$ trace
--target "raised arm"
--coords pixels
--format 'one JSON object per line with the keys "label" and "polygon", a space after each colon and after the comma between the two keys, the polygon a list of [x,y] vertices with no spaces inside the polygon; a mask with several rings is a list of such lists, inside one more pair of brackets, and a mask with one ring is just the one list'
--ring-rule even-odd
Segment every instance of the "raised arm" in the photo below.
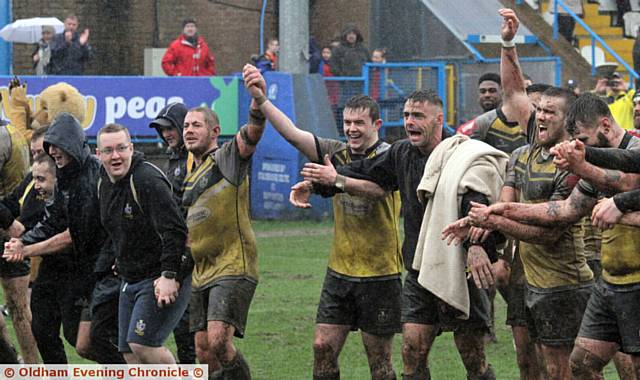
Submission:
{"label": "raised arm", "polygon": [[[262,99],[255,95],[259,91],[264,94],[266,93],[266,84],[262,77],[257,80],[253,80],[249,90],[253,97],[251,102],[250,109],[249,121],[247,125],[241,128],[240,132],[236,136],[237,143],[240,156],[244,158],[249,158],[255,152],[256,146],[263,134],[266,121],[265,116],[259,108],[261,104],[268,101],[264,95],[262,95]],[[256,68],[248,63],[243,69],[243,75],[248,72]]]}
{"label": "raised arm", "polygon": [[243,72],[243,77],[245,86],[257,104],[260,110],[278,132],[286,140],[307,157],[310,161],[319,162],[322,158],[317,155],[314,136],[310,132],[299,129],[285,114],[266,98],[265,89],[266,87],[264,79],[259,70],[253,66],[247,64]]}
{"label": "raised arm", "polygon": [[517,121],[520,126],[527,126],[532,112],[534,111],[533,106],[526,93],[523,75],[519,63],[515,45],[510,47],[506,46],[510,44],[518,31],[519,21],[514,11],[510,9],[500,9],[499,12],[503,19],[501,30],[501,35],[504,42],[501,51],[501,64],[500,69],[503,92],[503,99],[502,110],[507,119],[511,121]]}

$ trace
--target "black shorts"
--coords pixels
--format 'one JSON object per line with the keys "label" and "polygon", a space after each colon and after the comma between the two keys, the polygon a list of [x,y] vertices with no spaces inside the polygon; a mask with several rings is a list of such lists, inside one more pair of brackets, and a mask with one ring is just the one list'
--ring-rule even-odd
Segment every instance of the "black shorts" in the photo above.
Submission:
{"label": "black shorts", "polygon": [[509,301],[507,307],[506,324],[510,326],[527,326],[527,319],[525,297],[526,290],[524,284],[510,284],[508,286]]}
{"label": "black shorts", "polygon": [[439,325],[444,331],[475,331],[479,333],[489,333],[491,325],[490,301],[486,290],[477,288],[472,279],[467,280],[470,300],[470,314],[467,320],[456,318],[461,313],[444,302],[420,285],[417,280],[418,272],[409,272],[406,276],[403,290],[402,309],[402,322],[430,325]]}
{"label": "black shorts", "polygon": [[584,284],[563,286],[546,289],[534,287],[527,283],[525,296],[527,319],[527,325],[531,338],[539,343],[550,346],[559,346],[572,345],[578,333],[585,309],[593,288],[593,281]]}
{"label": "black shorts", "polygon": [[234,326],[235,330],[234,335],[240,338],[244,336],[249,309],[257,284],[254,280],[247,278],[239,278],[227,277],[218,279],[203,288],[192,291],[189,307],[189,323],[191,332],[207,330],[207,321],[222,321]]}
{"label": "black shorts", "polygon": [[640,314],[637,309],[640,304],[640,283],[628,285],[613,285],[601,279],[595,285],[580,327],[579,336],[595,340],[618,343],[621,347],[621,351],[630,354],[638,355],[640,351]]}
{"label": "black shorts", "polygon": [[594,281],[596,281],[600,278],[602,273],[601,260],[599,259],[592,259],[590,260],[586,260],[588,265],[592,271],[594,276]]}
{"label": "black shorts", "polygon": [[8,262],[5,258],[0,258],[0,277],[7,279],[25,276],[30,275],[30,262],[28,258],[23,261],[19,262]]}
{"label": "black shorts", "polygon": [[324,281],[317,313],[316,323],[339,325],[349,325],[354,331],[359,329],[364,332],[375,335],[388,335],[401,332],[400,312],[401,308],[402,285],[400,278],[372,281],[357,282],[338,277],[327,271]]}

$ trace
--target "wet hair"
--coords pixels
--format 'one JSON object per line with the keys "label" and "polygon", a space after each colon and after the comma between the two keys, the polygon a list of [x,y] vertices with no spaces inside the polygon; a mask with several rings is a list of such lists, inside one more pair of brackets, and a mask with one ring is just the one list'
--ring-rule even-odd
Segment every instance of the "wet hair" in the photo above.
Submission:
{"label": "wet hair", "polygon": [[210,127],[220,126],[218,125],[220,124],[218,115],[214,111],[207,107],[201,106],[198,107],[190,108],[189,112],[199,112],[203,114],[205,123]]}
{"label": "wet hair", "polygon": [[575,94],[567,89],[558,87],[551,86],[542,93],[543,96],[558,98],[564,99],[564,107],[563,112],[566,114],[573,104],[577,98]]}
{"label": "wet hair", "polygon": [[567,113],[566,120],[566,125],[569,132],[573,135],[576,127],[576,122],[579,122],[589,129],[597,128],[597,118],[604,117],[613,118],[611,112],[607,103],[598,96],[592,93],[584,93],[579,96],[572,104]]}
{"label": "wet hair", "polygon": [[420,103],[427,102],[431,104],[436,105],[443,108],[443,102],[442,100],[435,91],[431,89],[425,90],[416,90],[411,93],[407,98],[407,102],[416,102]]}
{"label": "wet hair", "polygon": [[31,141],[36,140],[40,138],[43,138],[46,133],[48,129],[48,126],[46,126],[34,130],[31,137]]}
{"label": "wet hair", "polygon": [[538,93],[543,93],[552,86],[547,84],[539,83],[534,83],[526,88],[526,92],[527,94]]}
{"label": "wet hair", "polygon": [[56,166],[54,161],[52,157],[48,154],[44,152],[40,152],[42,153],[37,154],[34,159],[33,164],[43,164],[47,166],[47,170],[52,174],[55,176],[56,170]]}
{"label": "wet hair", "polygon": [[104,134],[111,133],[116,133],[124,131],[128,141],[130,142],[131,140],[130,134],[127,128],[122,125],[114,123],[109,123],[102,127],[99,131],[96,138],[97,143],[100,139],[100,136]]}
{"label": "wet hair", "polygon": [[501,78],[499,74],[490,72],[482,74],[478,80],[478,85],[485,81],[491,81],[496,83],[501,86]]}
{"label": "wet hair", "polygon": [[355,95],[347,100],[344,106],[344,109],[354,109],[352,110],[364,109],[369,111],[369,115],[373,123],[380,118],[380,108],[377,102],[372,98],[366,95]]}

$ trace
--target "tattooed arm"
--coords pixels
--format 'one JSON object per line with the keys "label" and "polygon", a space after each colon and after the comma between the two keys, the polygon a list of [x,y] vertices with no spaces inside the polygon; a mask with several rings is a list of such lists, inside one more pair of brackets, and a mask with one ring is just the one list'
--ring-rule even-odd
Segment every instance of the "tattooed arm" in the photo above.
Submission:
{"label": "tattooed arm", "polygon": [[640,174],[626,173],[619,170],[607,169],[585,162],[582,164],[577,166],[571,170],[572,172],[593,185],[599,190],[606,193],[613,193],[629,191],[636,189],[640,187]]}
{"label": "tattooed arm", "polygon": [[632,150],[611,148],[603,148],[585,147],[585,159],[590,163],[597,166],[609,169],[617,169],[625,172],[640,173],[640,151],[636,150]]}
{"label": "tattooed arm", "polygon": [[555,243],[561,237],[568,225],[556,223],[555,227],[547,227],[524,224],[499,215],[492,214],[488,217],[486,227],[495,230],[499,231],[511,238],[530,243],[548,245]]}

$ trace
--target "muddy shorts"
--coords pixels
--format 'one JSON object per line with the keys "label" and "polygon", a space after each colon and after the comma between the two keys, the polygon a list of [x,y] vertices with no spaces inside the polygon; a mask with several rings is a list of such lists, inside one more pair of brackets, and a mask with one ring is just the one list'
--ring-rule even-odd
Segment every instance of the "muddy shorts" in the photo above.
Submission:
{"label": "muddy shorts", "polygon": [[470,331],[489,333],[491,325],[490,310],[490,301],[486,290],[477,288],[473,280],[469,278],[467,282],[470,300],[470,312],[469,319],[465,320],[456,317],[461,313],[445,303],[418,283],[418,273],[409,271],[406,276],[403,290],[402,313],[402,322],[432,325],[440,325],[442,331],[454,331],[465,332]]}
{"label": "muddy shorts", "polygon": [[245,330],[249,309],[257,284],[254,280],[247,278],[221,278],[202,288],[192,291],[189,309],[189,319],[190,331],[194,332],[206,330],[208,321],[222,321],[234,326],[235,330],[234,335],[240,338],[244,337]]}
{"label": "muddy shorts", "polygon": [[316,317],[316,323],[339,325],[349,325],[354,331],[359,329],[367,333],[375,335],[389,335],[401,332],[400,314],[401,310],[402,285],[400,278],[370,281],[355,281],[338,277],[330,272],[326,273]]}
{"label": "muddy shorts", "polygon": [[640,314],[637,309],[640,304],[640,284],[622,285],[613,285],[600,279],[594,287],[580,327],[579,336],[595,340],[618,343],[621,347],[621,351],[630,354],[636,355],[640,354]]}
{"label": "muddy shorts", "polygon": [[525,297],[527,317],[527,325],[531,338],[539,343],[550,346],[559,346],[572,345],[578,333],[585,309],[593,288],[593,281],[578,285],[570,285],[551,288],[538,288],[527,284]]}

